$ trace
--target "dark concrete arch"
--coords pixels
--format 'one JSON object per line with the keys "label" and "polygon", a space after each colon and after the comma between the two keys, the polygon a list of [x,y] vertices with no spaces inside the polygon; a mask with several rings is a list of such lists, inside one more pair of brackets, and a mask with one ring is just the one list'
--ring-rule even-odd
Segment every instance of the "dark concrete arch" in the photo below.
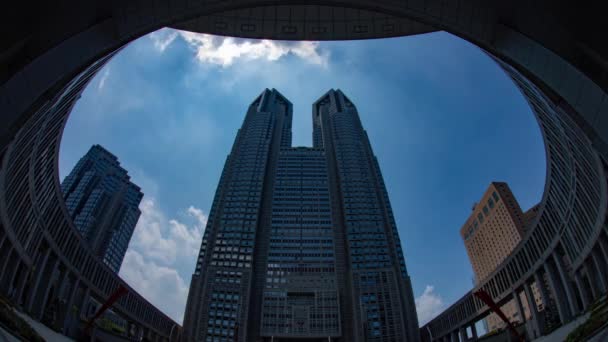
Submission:
{"label": "dark concrete arch", "polygon": [[[584,23],[586,14],[601,30],[601,20],[593,21],[593,11],[586,12],[564,3],[547,1],[531,3],[524,1],[509,2],[474,0],[445,1],[437,0],[397,2],[388,0],[376,1],[362,0],[340,1],[331,0],[313,1],[184,1],[149,2],[144,1],[108,2],[99,1],[82,4],[76,1],[65,1],[62,6],[47,4],[36,17],[29,11],[7,13],[3,23],[9,33],[0,59],[6,67],[0,70],[2,108],[8,124],[6,128],[15,131],[23,120],[19,116],[37,99],[48,97],[46,90],[65,83],[93,62],[140,36],[165,26],[229,36],[296,40],[301,39],[328,40],[378,38],[444,30],[468,40],[519,69],[528,77],[545,86],[575,107],[584,102],[589,108],[579,111],[592,126],[605,124],[598,115],[605,93],[608,75],[605,69],[606,58],[601,38],[593,39],[595,32],[581,32],[576,23]],[[580,99],[577,89],[585,89],[589,97]],[[15,31],[10,28],[25,26],[29,30]],[[0,131],[0,136],[6,136],[10,132]]]}
{"label": "dark concrete arch", "polygon": [[[28,3],[18,4],[18,10],[0,14],[2,29],[0,61],[0,154],[3,163],[0,172],[0,257],[0,289],[12,299],[39,297],[43,301],[27,300],[22,304],[35,315],[43,315],[49,295],[83,309],[91,297],[103,298],[122,282],[89,253],[75,231],[63,204],[58,180],[57,161],[62,130],[72,107],[89,80],[123,46],[134,39],[165,26],[230,36],[295,40],[328,40],[381,38],[444,30],[474,43],[496,59],[514,80],[532,107],[541,125],[548,155],[547,183],[537,223],[511,258],[479,285],[501,301],[511,298],[534,279],[547,283],[547,292],[564,294],[553,301],[563,323],[601,293],[607,292],[608,235],[604,221],[606,206],[605,161],[608,157],[608,49],[598,33],[607,25],[598,12],[588,8],[577,8],[565,1],[513,2],[474,0],[444,1],[439,0],[263,1],[254,0],[208,1],[189,0],[169,1],[82,2],[67,0],[35,6]],[[133,291],[118,304],[121,313],[141,326],[148,338],[176,338],[174,323]],[[424,328],[434,340],[451,336],[487,312],[487,308],[469,294]],[[68,333],[72,333],[69,314],[53,323]],[[67,296],[47,289],[48,282],[69,289]],[[568,163],[560,163],[565,155]]]}

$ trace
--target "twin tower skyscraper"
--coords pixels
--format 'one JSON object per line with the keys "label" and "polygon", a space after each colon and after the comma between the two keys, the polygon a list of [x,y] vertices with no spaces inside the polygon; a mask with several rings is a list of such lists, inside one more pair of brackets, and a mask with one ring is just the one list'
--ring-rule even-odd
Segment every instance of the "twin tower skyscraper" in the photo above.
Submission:
{"label": "twin tower skyscraper", "polygon": [[313,104],[313,147],[291,147],[292,104],[275,89],[264,91],[250,106],[225,164],[213,202],[195,270],[191,281],[184,321],[184,341],[337,341],[352,342],[391,341],[419,341],[419,334],[414,299],[392,210],[379,166],[354,104],[339,90],[330,90]]}

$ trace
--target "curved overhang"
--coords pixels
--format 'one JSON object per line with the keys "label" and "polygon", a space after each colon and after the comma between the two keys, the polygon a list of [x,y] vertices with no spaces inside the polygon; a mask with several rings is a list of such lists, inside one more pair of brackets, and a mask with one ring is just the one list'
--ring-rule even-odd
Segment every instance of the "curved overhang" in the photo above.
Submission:
{"label": "curved overhang", "polygon": [[233,10],[197,18],[172,25],[172,28],[194,32],[244,38],[288,40],[312,40],[316,41],[366,39],[397,37],[427,33],[437,31],[437,28],[414,19],[379,12],[367,9],[312,5],[294,5],[290,6],[264,6]]}

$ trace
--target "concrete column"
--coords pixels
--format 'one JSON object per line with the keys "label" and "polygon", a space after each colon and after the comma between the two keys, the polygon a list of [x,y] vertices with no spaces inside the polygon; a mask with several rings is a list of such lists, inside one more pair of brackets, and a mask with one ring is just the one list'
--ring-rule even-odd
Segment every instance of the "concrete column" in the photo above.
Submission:
{"label": "concrete column", "polygon": [[41,260],[36,266],[35,272],[37,275],[34,285],[31,290],[31,294],[28,302],[26,306],[27,311],[31,311],[34,304],[37,292],[38,292],[41,281],[45,272],[43,272],[46,266],[49,257],[52,250],[47,249],[43,256]]}
{"label": "concrete column", "polygon": [[603,265],[604,272],[604,276],[603,278],[605,283],[606,289],[607,292],[608,290],[608,250],[603,244],[600,237],[597,242],[598,250],[597,257],[598,263],[599,265]]}
{"label": "concrete column", "polygon": [[[591,294],[590,292],[590,302],[592,302],[599,297],[600,290],[598,288],[598,283],[597,276],[599,272],[594,267],[592,258],[587,258],[583,264],[584,273],[585,274],[590,285]],[[594,254],[591,250],[590,255]],[[584,277],[583,279],[584,283]]]}
{"label": "concrete column", "polygon": [[[0,250],[2,250],[2,246],[4,245],[5,241],[8,243],[10,243],[7,241],[9,241],[5,231],[2,230],[2,228],[0,228],[0,234],[3,234],[1,235],[0,236]],[[1,159],[0,157],[0,161],[1,163]],[[1,155],[1,151],[0,153]],[[6,229],[5,227],[4,229]]]}
{"label": "concrete column", "polygon": [[588,292],[585,287],[581,276],[579,272],[576,272],[574,278],[576,286],[576,290],[577,290],[580,296],[582,303],[583,307],[581,311],[583,311],[587,309],[590,303],[590,297]]}
{"label": "concrete column", "polygon": [[9,297],[15,300],[16,296],[16,292],[18,291],[18,284],[14,283],[19,280],[17,278],[23,275],[25,266],[21,259],[17,255],[16,259],[11,261],[14,265],[11,274],[7,274],[8,278],[7,285],[7,290]]}
{"label": "concrete column", "polygon": [[45,303],[52,299],[56,302],[54,319],[52,323],[52,328],[55,330],[59,330],[63,329],[64,318],[67,313],[67,309],[66,305],[69,294],[65,289],[67,281],[68,276],[68,272],[66,267],[61,265],[61,261],[57,261],[57,266],[55,272],[57,276],[53,275],[48,287],[55,286],[54,298],[49,298],[50,294],[47,294],[47,299],[44,300]]}
{"label": "concrete column", "polygon": [[536,303],[534,299],[534,296],[529,283],[525,282],[524,285],[524,289],[527,302],[530,309],[531,317],[531,322],[533,333],[529,336],[532,338],[537,338],[541,336],[543,332],[542,328],[544,325],[540,317]]}
{"label": "concrete column", "polygon": [[468,338],[466,330],[466,327],[460,327],[459,330],[460,340],[461,342],[465,342],[469,339]]}
{"label": "concrete column", "polygon": [[592,272],[596,273],[596,279],[600,288],[599,287],[600,296],[608,291],[606,269],[605,271],[606,264],[601,264],[601,258],[598,254],[598,248],[594,248],[591,253],[591,259],[593,266],[594,270]]}
{"label": "concrete column", "polygon": [[601,253],[600,252],[604,264],[608,264],[608,247],[605,246],[600,235],[600,236],[598,239],[597,244]]}
{"label": "concrete column", "polygon": [[544,266],[547,277],[552,295],[552,296],[555,301],[560,319],[563,325],[571,320],[571,315],[561,282],[559,278],[555,273],[551,264],[549,263],[545,263]]}
{"label": "concrete column", "polygon": [[[62,328],[63,333],[67,335],[70,325],[70,321],[73,319],[77,319],[79,313],[75,313],[72,306],[75,306],[76,295],[78,291],[80,284],[80,279],[76,278],[73,284],[70,289],[70,293],[66,305],[67,306]],[[68,273],[70,272],[65,272]],[[69,280],[69,275],[68,278]]]}
{"label": "concrete column", "polygon": [[574,292],[563,266],[561,258],[555,251],[552,255],[558,272],[558,275],[562,282],[564,290],[572,316],[576,316],[576,314],[580,311],[576,302]]}
{"label": "concrete column", "polygon": [[65,286],[66,287],[68,282],[69,276],[69,272],[66,267],[60,267],[60,274],[58,284],[58,298],[61,300],[66,300],[70,297],[69,296],[68,294],[64,299]]}
{"label": "concrete column", "polygon": [[[53,257],[49,259],[48,271],[48,279],[40,286],[44,286],[44,291],[37,314],[38,314],[38,319],[41,319],[47,304],[51,288],[54,282],[55,275],[58,271],[59,263],[59,259],[53,256]],[[45,278],[47,277],[45,274]]]}
{"label": "concrete column", "polygon": [[516,306],[517,311],[522,323],[525,323],[526,321],[525,312],[522,304],[521,299],[517,290],[514,290],[512,293]]}
{"label": "concrete column", "polygon": [[454,342],[459,342],[458,334],[458,330],[455,330],[450,333],[451,337],[451,341]]}
{"label": "concrete column", "polygon": [[22,303],[21,300],[23,296],[23,293],[29,277],[31,276],[29,270],[25,270],[20,277],[19,282],[17,286],[16,301],[17,305],[20,306],[26,303]]}
{"label": "concrete column", "polygon": [[6,239],[5,239],[4,243],[0,245],[0,281],[5,277],[5,271],[10,259],[9,256],[10,256],[12,252],[12,248],[10,240]]}
{"label": "concrete column", "polygon": [[477,341],[478,340],[478,336],[475,323],[474,322],[471,326],[472,335],[472,339],[473,341]]}
{"label": "concrete column", "polygon": [[[168,341],[173,342],[177,340],[177,328],[175,324],[174,324],[171,329],[170,332]],[[429,338],[429,341],[433,341],[433,339],[431,338]],[[432,336],[429,331],[429,337]],[[331,342],[331,340],[329,341]],[[427,328],[428,330],[428,327]]]}
{"label": "concrete column", "polygon": [[83,319],[87,320],[89,319],[88,314],[86,311],[89,302],[90,290],[88,287],[86,287],[81,301],[79,305],[79,314]]}
{"label": "concrete column", "polygon": [[149,340],[152,340],[152,331],[147,328],[144,328],[144,337]]}
{"label": "concrete column", "polygon": [[13,279],[17,270],[19,266],[20,260],[19,253],[15,248],[10,247],[8,254],[6,256],[6,260],[1,260],[4,261],[4,268],[2,271],[2,277],[0,277],[0,290],[4,293],[9,294],[11,287],[13,284]]}

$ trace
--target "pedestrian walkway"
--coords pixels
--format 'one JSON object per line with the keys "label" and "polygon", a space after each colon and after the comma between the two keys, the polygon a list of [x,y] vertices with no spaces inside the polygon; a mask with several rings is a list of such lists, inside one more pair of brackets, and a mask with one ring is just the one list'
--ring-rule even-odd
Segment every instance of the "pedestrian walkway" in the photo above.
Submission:
{"label": "pedestrian walkway", "polygon": [[547,342],[564,341],[570,332],[571,332],[586,321],[590,317],[590,313],[587,313],[581,316],[580,316],[571,322],[567,324],[562,326],[554,331],[550,334],[539,338],[534,340],[534,342]]}
{"label": "pedestrian walkway", "polygon": [[29,316],[16,310],[14,311],[23,319],[43,338],[48,342],[73,342],[75,341],[61,334],[54,331],[45,325],[40,322],[33,319]]}
{"label": "pedestrian walkway", "polygon": [[21,342],[20,340],[0,326],[0,342]]}
{"label": "pedestrian walkway", "polygon": [[588,342],[603,342],[608,341],[608,327],[606,327],[601,331],[596,334],[596,335],[591,338],[590,338]]}

